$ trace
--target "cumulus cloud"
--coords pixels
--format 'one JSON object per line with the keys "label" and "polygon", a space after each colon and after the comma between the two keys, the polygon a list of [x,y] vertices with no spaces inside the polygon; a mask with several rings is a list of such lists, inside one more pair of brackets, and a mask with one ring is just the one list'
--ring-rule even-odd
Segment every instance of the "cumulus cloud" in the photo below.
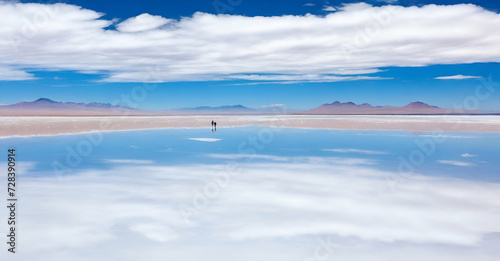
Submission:
{"label": "cumulus cloud", "polygon": [[338,10],[332,6],[324,6],[322,10],[324,11],[331,12]]}
{"label": "cumulus cloud", "polygon": [[146,13],[140,15],[136,17],[130,18],[122,22],[117,25],[117,30],[121,32],[141,32],[156,29],[174,20],[164,18],[160,16],[154,16]]}
{"label": "cumulus cloud", "polygon": [[499,35],[500,15],[473,4],[412,6],[408,7],[388,5],[377,7],[365,3],[347,4],[324,16],[314,15],[295,15],[249,17],[237,15],[198,13],[177,20],[146,14],[127,19],[112,29],[115,21],[103,19],[102,13],[68,4],[0,3],[0,80],[24,80],[34,78],[26,71],[53,70],[68,70],[103,75],[103,82],[153,82],[234,80],[254,82],[258,81],[297,82],[331,82],[347,80],[370,80],[379,78],[369,75],[385,67],[424,66],[435,64],[453,64],[500,61]]}
{"label": "cumulus cloud", "polygon": [[483,78],[480,76],[471,76],[459,75],[456,75],[452,76],[447,76],[437,77],[434,79],[443,80],[457,80],[474,79],[479,79]]}
{"label": "cumulus cloud", "polygon": [[[495,233],[500,232],[500,213],[499,184],[444,178],[417,176],[401,184],[397,191],[390,190],[384,177],[396,174],[361,165],[332,164],[312,160],[295,163],[291,159],[284,162],[242,164],[219,194],[210,197],[209,203],[187,224],[180,213],[184,205],[190,205],[196,195],[203,195],[207,181],[226,171],[227,165],[209,165],[139,166],[132,164],[101,170],[89,170],[63,177],[23,178],[23,211],[19,212],[23,224],[22,235],[23,250],[16,257],[20,260],[81,260],[85,259],[104,260],[117,257],[121,260],[137,260],[137,256],[149,259],[188,260],[228,260],[292,260],[291,256],[306,258],[313,253],[317,238],[331,235],[338,246],[338,257],[346,257],[350,260],[366,260],[366,255],[390,261],[399,260],[406,255],[411,260],[423,260],[413,257],[412,253],[425,253],[446,261],[457,260],[457,254],[476,260],[495,260]],[[103,249],[96,255],[95,248]]]}

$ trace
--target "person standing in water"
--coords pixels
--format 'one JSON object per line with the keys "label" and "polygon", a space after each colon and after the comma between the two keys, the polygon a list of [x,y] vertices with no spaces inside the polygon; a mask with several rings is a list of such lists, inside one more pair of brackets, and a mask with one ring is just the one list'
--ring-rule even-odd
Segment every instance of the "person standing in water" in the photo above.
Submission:
{"label": "person standing in water", "polygon": [[216,126],[217,124],[218,123],[214,122],[214,127],[216,131]]}
{"label": "person standing in water", "polygon": [[211,125],[213,129],[214,126],[214,121],[212,119]]}

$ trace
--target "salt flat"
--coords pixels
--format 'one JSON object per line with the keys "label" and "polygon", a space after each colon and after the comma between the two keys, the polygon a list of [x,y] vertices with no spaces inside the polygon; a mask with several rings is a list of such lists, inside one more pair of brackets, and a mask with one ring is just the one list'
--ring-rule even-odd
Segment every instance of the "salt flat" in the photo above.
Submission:
{"label": "salt flat", "polygon": [[398,116],[390,115],[323,115],[319,116],[305,115],[277,115],[255,116],[219,116],[135,116],[119,117],[115,116],[97,117],[0,117],[0,137],[21,136],[32,136],[70,134],[97,131],[129,130],[171,128],[194,128],[209,127],[212,120],[217,122],[219,128],[245,126],[261,126],[330,129],[375,130],[437,131],[482,132],[500,132],[500,116],[487,116],[437,115],[422,115],[414,116],[402,115]]}

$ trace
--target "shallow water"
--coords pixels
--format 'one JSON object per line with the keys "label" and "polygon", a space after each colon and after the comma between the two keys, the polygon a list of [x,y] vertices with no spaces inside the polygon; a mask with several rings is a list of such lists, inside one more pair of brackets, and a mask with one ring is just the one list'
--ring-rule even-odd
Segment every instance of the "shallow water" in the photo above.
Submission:
{"label": "shallow water", "polygon": [[[416,133],[397,131],[357,131],[246,127],[205,129],[175,129],[113,132],[26,138],[0,139],[0,149],[16,147],[18,167],[20,251],[15,260],[49,259],[53,260],[106,259],[136,260],[140,257],[152,259],[179,260],[320,260],[316,253],[332,258],[360,260],[369,256],[382,260],[427,260],[431,256],[444,260],[468,259],[496,260],[500,229],[500,177],[499,173],[500,133]],[[0,213],[5,218],[8,214],[4,208]],[[325,244],[336,246],[322,249]]]}
{"label": "shallow water", "polygon": [[[0,140],[0,144],[3,148],[16,147],[21,160],[34,164],[33,169],[23,175],[52,175],[54,162],[58,162],[73,169],[59,173],[67,174],[87,169],[103,169],[110,167],[106,160],[119,159],[147,160],[156,165],[209,164],[217,164],[224,163],[225,159],[221,157],[215,157],[209,154],[254,154],[258,156],[253,158],[253,162],[268,162],[262,155],[286,157],[329,157],[365,159],[374,161],[373,168],[399,172],[402,168],[404,176],[409,174],[408,166],[413,170],[411,174],[447,176],[451,177],[498,182],[500,178],[496,170],[500,169],[500,162],[496,159],[500,151],[500,133],[466,133],[448,132],[434,133],[426,132],[416,133],[400,131],[359,131],[308,129],[248,127],[219,128],[215,133],[208,129],[176,129],[110,132],[26,138],[13,138]],[[203,142],[204,138],[218,140],[214,142]],[[190,140],[198,138],[202,140]]]}

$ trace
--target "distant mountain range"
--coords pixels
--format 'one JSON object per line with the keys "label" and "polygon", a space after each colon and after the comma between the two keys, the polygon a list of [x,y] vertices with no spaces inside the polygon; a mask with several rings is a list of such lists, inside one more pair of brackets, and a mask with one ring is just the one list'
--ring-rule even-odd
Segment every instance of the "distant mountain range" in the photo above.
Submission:
{"label": "distant mountain range", "polygon": [[20,102],[12,105],[8,105],[5,107],[20,108],[25,108],[29,107],[38,108],[49,108],[72,109],[82,109],[95,108],[102,109],[121,108],[132,109],[132,108],[121,106],[114,106],[108,103],[100,103],[94,102],[86,104],[86,103],[63,102],[59,102],[52,100],[48,98],[40,98],[32,102]]}
{"label": "distant mountain range", "polygon": [[10,105],[0,105],[0,116],[89,116],[138,116],[142,115],[147,116],[176,115],[200,115],[219,114],[223,115],[238,114],[266,114],[266,112],[253,109],[240,105],[228,105],[216,107],[204,106],[193,108],[187,108],[174,110],[156,111],[151,111],[141,110],[123,106],[119,106],[106,103],[99,103],[95,102],[89,103],[60,102],[47,98],[40,98],[31,102],[21,102]]}
{"label": "distant mountain range", "polygon": [[31,102],[21,102],[10,105],[4,105],[0,106],[0,115],[25,116],[66,116],[75,115],[79,116],[106,115],[112,116],[121,115],[136,115],[141,114],[139,110],[123,106],[118,106],[107,103],[100,103],[94,102],[90,103],[60,102],[55,101],[48,98],[41,98]]}
{"label": "distant mountain range", "polygon": [[[158,111],[152,111],[140,110],[127,107],[114,105],[107,103],[99,103],[95,102],[89,103],[59,102],[46,98],[41,98],[31,102],[21,102],[10,105],[0,105],[0,116],[137,116],[142,115],[146,116],[175,115],[266,115],[277,114],[268,108],[254,109],[246,107],[242,105],[228,105],[215,107],[205,106],[172,110]],[[365,103],[359,105],[352,102],[336,102],[324,104],[311,110],[296,112],[292,114],[311,115],[420,115],[453,114],[500,114],[496,112],[472,111],[460,111],[443,109],[436,106],[432,106],[422,102],[413,102],[405,106],[400,107],[390,106],[375,106]]]}
{"label": "distant mountain range", "polygon": [[298,114],[306,114],[337,115],[412,115],[425,115],[448,114],[500,114],[500,113],[492,113],[481,111],[451,110],[441,108],[424,103],[419,101],[410,103],[408,105],[400,107],[390,106],[375,106],[365,103],[358,105],[352,102],[347,102],[343,103],[338,101],[328,104],[324,104],[314,109],[295,113]]}

